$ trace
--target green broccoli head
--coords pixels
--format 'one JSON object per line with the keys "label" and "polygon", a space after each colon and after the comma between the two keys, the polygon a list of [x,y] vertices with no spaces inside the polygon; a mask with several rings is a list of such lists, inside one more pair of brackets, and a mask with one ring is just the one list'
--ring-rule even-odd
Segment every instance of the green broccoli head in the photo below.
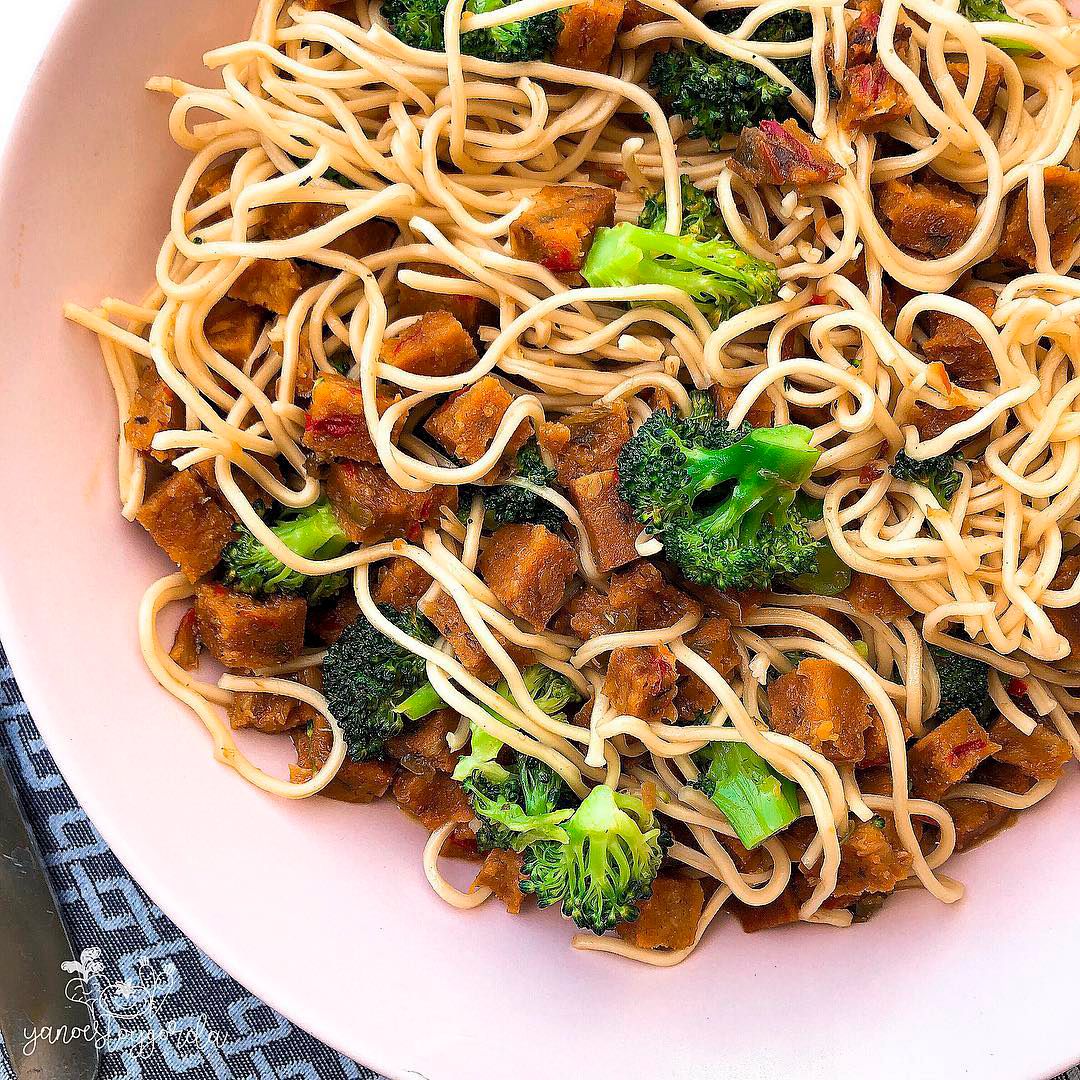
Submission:
{"label": "green broccoli head", "polygon": [[[1008,12],[1002,0],[960,0],[959,13],[974,23],[987,22],[998,22],[1022,24],[1022,20],[1017,19]],[[1030,54],[1036,50],[1025,42],[1005,37],[988,39],[1005,51],[1018,54]]]}
{"label": "green broccoli head", "polygon": [[994,708],[989,689],[989,667],[979,660],[930,644],[928,648],[938,674],[941,692],[939,708],[934,719],[939,722],[946,720],[965,708],[970,709],[980,723],[985,723],[990,717]]}
{"label": "green broccoli head", "polygon": [[[681,234],[698,241],[717,239],[729,239],[727,228],[712,196],[698,187],[685,175],[680,178],[682,210],[682,223]],[[641,228],[663,233],[667,220],[665,191],[663,187],[647,197],[637,223]]]}
{"label": "green broccoli head", "polygon": [[963,457],[957,448],[927,459],[914,459],[902,450],[897,453],[891,468],[894,477],[904,482],[923,485],[928,488],[941,506],[946,508],[958,489],[962,481],[962,475],[954,466]]}
{"label": "green broccoli head", "polygon": [[639,903],[651,895],[652,885],[671,841],[670,835],[658,826],[653,813],[646,811],[640,799],[602,784],[591,791],[563,827],[566,839],[543,839],[524,849],[522,892],[535,895],[541,908],[560,904],[564,914],[582,928],[600,935],[639,916]]}
{"label": "green broccoli head", "polygon": [[789,114],[786,106],[790,90],[747,63],[730,59],[704,45],[693,43],[656,54],[647,77],[648,85],[657,91],[659,99],[670,114],[682,116],[690,125],[689,134],[692,138],[706,138],[716,150],[724,136],[738,133],[744,128],[768,119],[780,119]]}
{"label": "green broccoli head", "polygon": [[[753,34],[751,41],[777,43],[803,41],[813,37],[813,19],[808,11],[793,9],[767,18]],[[810,56],[773,60],[776,66],[796,86],[812,100],[815,94],[815,86]],[[748,9],[725,9],[709,13],[704,19],[707,26],[719,33],[729,34],[738,29],[748,13]]]}
{"label": "green broccoli head", "polygon": [[[327,651],[323,669],[323,690],[331,713],[342,728],[351,758],[358,760],[370,760],[383,756],[387,740],[401,734],[409,720],[416,720],[445,706],[426,679],[426,660],[381,634],[362,614]],[[395,626],[423,644],[431,645],[437,637],[435,628],[415,610],[401,611],[388,605],[379,605],[379,612]]]}
{"label": "green broccoli head", "polygon": [[[347,572],[318,576],[309,576],[288,568],[274,555],[244,526],[237,525],[237,537],[223,551],[224,581],[230,588],[256,596],[270,596],[282,594],[302,594],[313,604],[335,594],[348,584],[349,576]],[[292,551],[304,558],[326,560],[339,555],[350,545],[328,502],[322,498],[307,508],[282,514],[271,527],[272,532]]]}
{"label": "green broccoli head", "polygon": [[625,222],[613,227],[598,230],[581,272],[590,286],[623,288],[641,285],[669,286],[686,293],[703,314],[715,325],[749,308],[775,300],[781,285],[776,267],[747,253],[732,241],[725,239],[696,240],[690,235],[673,236]]}
{"label": "green broccoli head", "polygon": [[[494,530],[506,524],[538,524],[557,534],[562,534],[566,520],[565,514],[546,499],[532,491],[513,484],[502,484],[491,487],[470,487],[462,493],[459,503],[465,513],[471,503],[471,495],[478,492],[484,497],[485,527]],[[530,440],[518,453],[515,463],[515,475],[539,487],[551,487],[555,479],[555,470],[545,467],[535,440]]]}
{"label": "green broccoli head", "polygon": [[[555,11],[550,11],[513,23],[468,32],[461,35],[461,49],[464,54],[486,60],[504,63],[521,63],[545,59],[553,51],[562,26],[561,16]],[[445,51],[444,24],[446,0],[384,0],[382,12],[392,33],[406,44],[419,49],[438,52]],[[510,0],[468,0],[464,11],[479,14],[495,11],[505,6]]]}

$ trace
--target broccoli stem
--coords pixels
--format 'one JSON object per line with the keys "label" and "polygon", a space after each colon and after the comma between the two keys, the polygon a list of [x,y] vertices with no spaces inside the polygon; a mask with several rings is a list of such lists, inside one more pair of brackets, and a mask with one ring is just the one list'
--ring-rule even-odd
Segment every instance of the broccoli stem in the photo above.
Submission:
{"label": "broccoli stem", "polygon": [[394,708],[394,711],[413,721],[419,720],[434,712],[447,707],[445,703],[428,681]]}
{"label": "broccoli stem", "polygon": [[273,531],[293,552],[308,559],[317,555],[323,560],[338,556],[348,545],[348,539],[341,529],[329,503],[319,505],[309,514],[285,520],[274,526]]}
{"label": "broccoli stem", "polygon": [[708,763],[697,784],[725,816],[746,849],[752,849],[774,834],[792,824],[799,816],[798,798],[794,784],[778,776],[758,754],[745,744],[733,742],[715,742],[695,756],[695,760]]}

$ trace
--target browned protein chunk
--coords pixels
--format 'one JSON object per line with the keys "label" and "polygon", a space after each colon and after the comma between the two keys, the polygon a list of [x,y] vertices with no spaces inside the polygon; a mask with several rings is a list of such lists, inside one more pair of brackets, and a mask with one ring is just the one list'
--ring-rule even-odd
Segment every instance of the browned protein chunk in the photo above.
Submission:
{"label": "browned protein chunk", "polygon": [[621,401],[613,403],[610,407],[594,406],[563,417],[559,422],[543,422],[538,433],[538,444],[554,458],[558,484],[567,489],[573,480],[590,473],[615,469],[620,451],[631,435],[627,406]]}
{"label": "browned protein chunk", "polygon": [[[310,202],[292,202],[269,205],[263,209],[263,230],[268,238],[278,240],[291,239],[330,223],[342,213],[342,208],[338,205]],[[360,259],[389,248],[398,234],[393,223],[380,219],[371,219],[345,232],[326,245],[328,249]]]}
{"label": "browned protein chunk", "polygon": [[[533,196],[533,204],[510,225],[510,241],[514,256],[519,259],[538,263],[553,273],[577,272],[583,264],[596,232],[600,227],[613,227],[616,199],[614,190],[600,186],[559,185],[543,187]],[[564,18],[573,17],[575,12],[583,12],[591,6],[587,3],[573,7],[565,13]]]}
{"label": "browned protein chunk", "polygon": [[[747,412],[745,420],[754,428],[772,426],[774,419],[774,405],[767,395],[761,395],[756,399]],[[728,415],[739,397],[741,388],[730,387],[724,387],[714,384],[708,391],[715,404],[718,414],[723,417]]]}
{"label": "browned protein chunk", "polygon": [[752,906],[733,900],[726,905],[739,922],[744,932],[751,933],[797,923],[799,919],[799,902],[796,896],[794,886],[790,883],[777,899],[766,905],[760,906]]}
{"label": "browned protein chunk", "polygon": [[[321,374],[312,386],[310,407],[306,415],[303,444],[322,458],[339,457],[376,464],[380,461],[370,433],[365,414],[362,389],[360,383],[333,372]],[[381,416],[396,400],[382,392],[376,392],[376,407]],[[395,432],[400,429],[403,418],[395,427]]]}
{"label": "browned protein chunk", "polygon": [[1061,736],[1044,724],[1038,723],[1030,736],[1018,730],[1005,716],[999,716],[992,725],[989,732],[990,738],[1000,746],[993,756],[996,760],[1015,767],[1035,781],[1056,780],[1073,755],[1070,746]]}
{"label": "browned protein chunk", "polygon": [[[975,118],[984,125],[992,113],[998,92],[1004,82],[1004,71],[1000,66],[990,63],[986,67],[982,85],[976,102],[972,111]],[[946,67],[960,94],[964,95],[967,89],[970,69],[968,63],[963,61],[948,61]],[[920,79],[936,103],[940,103],[940,97],[928,67],[924,66],[920,73]]]}
{"label": "browned protein chunk", "polygon": [[635,921],[616,925],[617,935],[632,945],[645,949],[663,948],[673,950],[689,948],[694,944],[698,922],[704,905],[704,891],[700,881],[688,877],[661,875],[654,880],[650,897],[639,905],[639,915]]}
{"label": "browned protein chunk", "polygon": [[461,785],[443,773],[433,771],[416,775],[406,770],[400,770],[393,779],[392,793],[400,808],[431,832],[450,821],[464,823],[472,819],[472,811]]}
{"label": "browned protein chunk", "polygon": [[479,565],[481,576],[497,597],[513,614],[540,630],[545,628],[553,615],[563,604],[568,586],[577,568],[577,551],[567,540],[538,525],[514,524],[500,527],[488,541],[481,555]]}
{"label": "browned protein chunk", "polygon": [[308,611],[307,632],[325,645],[330,645],[337,641],[346,628],[358,619],[360,611],[353,592],[349,589],[339,594],[328,602]]}
{"label": "browned protein chunk", "polygon": [[889,624],[912,614],[912,609],[895,591],[886,579],[853,570],[850,583],[842,595],[859,614],[878,616]]}
{"label": "browned protein chunk", "polygon": [[[981,335],[963,318],[942,312],[934,311],[926,313],[931,332],[923,344],[922,351],[928,361],[941,363],[946,367],[951,381],[962,387],[976,388],[985,380],[998,378],[998,371],[991,352]],[[958,292],[955,298],[970,304],[989,317],[995,310],[997,297],[993,290],[984,286],[975,286]]]}
{"label": "browned protein chunk", "polygon": [[[466,292],[455,294],[436,293],[413,288],[398,281],[398,315],[402,317],[438,311],[449,312],[469,333],[475,333],[482,322],[487,322],[493,317],[494,308],[485,301]],[[440,264],[412,264],[403,268],[436,276],[465,279],[465,275],[455,268]]]}
{"label": "browned protein chunk", "polygon": [[877,190],[878,209],[890,239],[899,247],[907,251],[938,258],[953,253],[963,245],[974,229],[976,212],[973,199],[966,191],[928,177],[923,181],[912,181],[908,178],[888,180]]}
{"label": "browned protein chunk", "polygon": [[829,906],[845,906],[853,900],[868,893],[883,894],[892,892],[898,883],[910,876],[913,859],[899,839],[891,815],[881,815],[867,822],[858,822],[841,843],[841,860],[836,886]]}
{"label": "browned protein chunk", "polygon": [[330,465],[324,483],[324,491],[344,532],[355,543],[367,544],[399,537],[414,541],[419,539],[423,527],[437,519],[441,506],[456,509],[457,492],[455,488],[435,487],[425,492],[414,492],[401,488],[378,466],[362,462],[342,461]]}
{"label": "browned protein chunk", "polygon": [[260,600],[214,583],[203,583],[196,589],[196,610],[200,637],[212,655],[225,666],[231,668],[256,669],[287,662],[298,657],[303,650],[307,604],[302,598],[281,596]]}
{"label": "browned protein chunk", "polygon": [[802,660],[795,670],[777,678],[768,686],[769,724],[774,731],[797,739],[836,764],[855,764],[865,755],[865,734],[875,713],[869,697],[850,673],[832,661],[811,657]]}
{"label": "browned protein chunk", "polygon": [[[501,672],[481,645],[465,621],[455,601],[446,592],[440,592],[434,602],[426,604],[422,610],[451,646],[458,660],[467,671],[483,682],[491,684],[501,678]],[[520,668],[532,662],[532,652],[509,642],[498,631],[492,631],[495,638]]]}
{"label": "browned protein chunk", "polygon": [[[689,648],[704,658],[717,673],[726,678],[739,666],[739,655],[731,623],[727,618],[720,616],[709,616],[684,638]],[[693,722],[701,712],[711,712],[717,702],[717,698],[700,677],[680,665],[681,679],[676,699],[679,718],[684,722]]]}
{"label": "browned protein chunk", "polygon": [[985,801],[961,798],[948,800],[945,805],[953,820],[956,831],[955,851],[960,852],[967,851],[995,834],[1003,828],[1015,821],[1016,815],[1005,808]]}
{"label": "browned protein chunk", "polygon": [[926,441],[943,433],[955,424],[974,416],[974,410],[964,407],[949,409],[940,409],[926,403],[920,402],[915,405],[909,421],[915,428],[921,440]]}
{"label": "browned protein chunk", "polygon": [[[203,172],[195,183],[189,206],[193,208],[200,206],[205,202],[222,194],[229,189],[234,168],[237,158],[231,155],[227,160],[219,161],[212,165]],[[215,220],[221,220],[221,215],[214,218],[206,219],[204,223],[211,223]]]}
{"label": "browned protein chunk", "polygon": [[628,505],[619,497],[615,471],[609,470],[588,474],[569,483],[570,496],[581,518],[598,569],[604,573],[638,559],[635,540],[642,529]]}
{"label": "browned protein chunk", "polygon": [[470,888],[470,893],[486,887],[503,903],[510,914],[520,914],[523,897],[519,884],[521,878],[522,856],[516,852],[494,849],[487,854],[480,870]]}
{"label": "browned protein chunk", "polygon": [[970,778],[972,782],[982,784],[1015,794],[1026,794],[1035,785],[1036,781],[1014,765],[991,758],[977,765]]}
{"label": "browned protein chunk", "polygon": [[[424,429],[452,455],[462,461],[473,463],[481,459],[491,445],[498,431],[502,419],[514,399],[495,376],[487,375],[470,386],[451,395],[426,421]],[[509,461],[529,438],[529,426],[523,422],[512,435],[504,451],[504,457]]]}
{"label": "browned protein chunk", "polygon": [[167,479],[145,501],[135,517],[155,541],[191,582],[196,582],[216,566],[226,545],[234,538],[234,520],[221,506],[194,470],[184,470]]}
{"label": "browned protein chunk", "polygon": [[180,401],[161,378],[153,366],[148,366],[142,373],[139,384],[130,404],[129,414],[124,426],[124,434],[129,445],[136,451],[162,462],[170,460],[174,455],[174,451],[159,451],[152,448],[152,440],[159,432],[175,428],[181,421]]}
{"label": "browned protein chunk", "polygon": [[842,82],[839,116],[843,127],[865,132],[874,132],[908,115],[912,108],[912,100],[907,92],[889,73],[880,59],[875,58],[869,62],[846,67]]}
{"label": "browned protein chunk", "polygon": [[[1072,657],[1080,654],[1080,604],[1067,607],[1045,607],[1046,613],[1056,631],[1069,642]],[[1075,583],[1080,572],[1080,555],[1070,554],[1063,558],[1050,584],[1050,588],[1056,591],[1063,591],[1069,588]]]}
{"label": "browned protein chunk", "polygon": [[794,119],[780,123],[774,120],[764,120],[756,127],[743,127],[730,163],[733,170],[755,187],[764,184],[793,187],[798,190],[811,186],[837,180],[844,172],[819,142],[804,131]]}
{"label": "browned protein chunk", "polygon": [[433,769],[439,772],[452,773],[458,756],[451,752],[446,737],[458,724],[458,715],[449,709],[440,709],[419,722],[406,733],[388,740],[387,745],[388,754],[399,761],[408,771],[419,773]]}
{"label": "browned protein chunk", "polygon": [[208,344],[223,357],[234,364],[241,365],[249,359],[256,346],[266,318],[265,312],[244,302],[226,297],[215,304],[206,317],[204,331]]}
{"label": "browned protein chunk", "polygon": [[424,314],[407,328],[383,342],[380,359],[384,363],[410,373],[439,377],[455,375],[467,370],[477,361],[477,353],[472,338],[458,320],[447,311],[432,311]]}
{"label": "browned protein chunk", "polygon": [[622,33],[642,25],[663,20],[665,16],[660,12],[636,0],[627,0],[622,18],[619,27],[619,32]]}
{"label": "browned protein chunk", "polygon": [[387,604],[399,610],[412,610],[433,582],[431,576],[411,559],[404,557],[395,557],[386,562],[380,572],[377,583],[372,595],[377,604]]}
{"label": "browned protein chunk", "polygon": [[[394,775],[393,765],[383,761],[356,761],[346,756],[334,777],[318,794],[335,800],[356,804],[370,803],[386,794]],[[298,763],[290,767],[290,778],[293,783],[301,783],[311,778],[326,761],[332,748],[333,736],[329,723],[323,715],[317,713],[312,722],[303,728],[294,729],[291,734],[296,750]]]}
{"label": "browned protein chunk", "polygon": [[[286,695],[249,692],[237,692],[228,705],[228,718],[233,729],[251,728],[267,734],[279,734],[313,723],[319,713],[308,704]],[[313,667],[299,672],[295,677],[296,681],[306,686],[322,689],[321,668]]]}
{"label": "browned protein chunk", "polygon": [[563,11],[561,15],[563,24],[552,59],[555,64],[579,70],[604,72],[607,68],[624,13],[627,0],[589,0]]}
{"label": "browned protein chunk", "polygon": [[[873,710],[870,724],[865,733],[865,749],[863,757],[857,764],[857,768],[864,769],[887,765],[890,760],[890,752],[884,723],[877,711]],[[900,720],[905,743],[912,733],[905,717],[901,715]]]}
{"label": "browned protein chunk", "polygon": [[[1080,172],[1063,166],[1052,166],[1044,170],[1044,203],[1046,227],[1050,240],[1051,259],[1056,265],[1066,257],[1080,235]],[[1026,185],[1010,200],[997,256],[1000,260],[1035,268],[1035,243],[1029,227],[1027,187]]]}
{"label": "browned protein chunk", "polygon": [[293,260],[257,260],[241,274],[229,289],[228,296],[261,307],[280,315],[286,315],[303,291],[303,279]]}
{"label": "browned protein chunk", "polygon": [[186,671],[194,670],[198,665],[202,645],[199,635],[195,609],[192,605],[184,614],[180,620],[175,631],[173,644],[169,652],[170,658]]}
{"label": "browned protein chunk", "polygon": [[663,720],[674,721],[677,715],[674,701],[678,676],[676,664],[671,650],[665,644],[640,647],[622,647],[614,650],[611,655],[604,683],[604,692],[609,699],[611,706],[618,714],[634,716],[647,722]]}
{"label": "browned protein chunk", "polygon": [[979,724],[970,710],[964,708],[918,741],[909,749],[908,762],[912,796],[938,802],[951,787],[963,780],[981,762],[990,757],[1001,748]]}

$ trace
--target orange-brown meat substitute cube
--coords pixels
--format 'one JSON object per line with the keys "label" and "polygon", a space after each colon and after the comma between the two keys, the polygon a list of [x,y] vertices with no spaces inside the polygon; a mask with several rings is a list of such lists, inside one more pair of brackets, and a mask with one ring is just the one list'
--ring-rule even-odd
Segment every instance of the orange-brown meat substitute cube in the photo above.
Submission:
{"label": "orange-brown meat substitute cube", "polygon": [[465,371],[477,362],[477,353],[472,338],[458,320],[447,311],[432,311],[424,314],[404,330],[384,341],[381,350],[381,361],[406,372],[428,376],[445,377]]}
{"label": "orange-brown meat substitute cube", "polygon": [[271,666],[294,659],[302,653],[307,606],[302,598],[281,596],[260,600],[214,583],[204,583],[196,590],[196,612],[200,636],[210,653],[226,667],[251,669]]}
{"label": "orange-brown meat substitute cube", "polygon": [[[394,775],[394,765],[383,761],[355,761],[346,756],[335,776],[319,794],[340,801],[358,804],[369,803],[385,794]],[[322,714],[317,714],[311,724],[291,732],[297,755],[297,765],[290,765],[290,778],[293,783],[300,783],[310,779],[327,760],[333,743],[333,735],[328,722]]]}
{"label": "orange-brown meat substitute cube", "polygon": [[1001,748],[980,725],[970,710],[963,709],[916,742],[909,752],[908,760],[912,794],[917,797],[937,801],[950,789],[962,780],[981,762],[990,757]]}
{"label": "orange-brown meat substitute cube", "polygon": [[[1061,166],[1053,166],[1044,171],[1044,198],[1045,220],[1050,242],[1051,259],[1056,264],[1062,261],[1080,236],[1080,171]],[[997,254],[1001,260],[1035,268],[1035,244],[1029,227],[1027,188],[1026,184],[1010,201]]]}
{"label": "orange-brown meat substitute cube", "polygon": [[377,604],[387,604],[399,610],[408,610],[415,607],[432,582],[430,575],[411,559],[404,557],[395,557],[384,563],[379,573],[377,584],[373,592],[373,597]]}
{"label": "orange-brown meat substitute cube", "polygon": [[545,628],[553,615],[563,603],[568,585],[577,567],[576,551],[568,541],[541,526],[514,524],[500,527],[487,543],[481,556],[479,566],[482,577],[501,602],[514,614],[538,629]]}
{"label": "orange-brown meat substitute cube", "polygon": [[[398,315],[402,317],[437,311],[449,312],[468,332],[475,332],[482,322],[488,322],[494,313],[494,308],[486,301],[465,291],[458,293],[441,293],[415,289],[398,280]],[[465,279],[464,275],[455,268],[441,264],[413,264],[402,268],[416,271],[435,276]]]}
{"label": "orange-brown meat substitute cube", "polygon": [[607,69],[626,6],[626,0],[588,0],[562,11],[563,24],[553,56],[554,64],[579,70],[599,72]]}
{"label": "orange-brown meat substitute cube", "polygon": [[[616,200],[614,191],[610,188],[567,185],[542,187],[533,197],[533,205],[510,225],[510,240],[513,253],[518,259],[536,262],[554,273],[578,271],[583,264],[598,228],[613,226]],[[581,9],[580,5],[568,10],[572,13]]]}
{"label": "orange-brown meat substitute cube", "polygon": [[229,289],[228,296],[261,307],[280,315],[286,315],[303,291],[303,280],[293,260],[257,260],[241,274]]}
{"label": "orange-brown meat substitute cube", "polygon": [[264,311],[241,301],[226,297],[218,302],[209,312],[204,323],[204,332],[210,346],[226,359],[239,366],[249,359],[258,341],[266,316]]}
{"label": "orange-brown meat substitute cube", "polygon": [[143,372],[137,389],[131,401],[128,418],[123,428],[128,444],[135,450],[162,462],[167,461],[173,456],[173,452],[153,450],[152,444],[154,436],[160,432],[174,428],[183,423],[179,400],[158,374],[154,367],[150,366]]}
{"label": "orange-brown meat substitute cube", "polygon": [[936,258],[953,253],[963,245],[974,229],[976,214],[973,198],[965,191],[928,177],[923,182],[911,182],[907,178],[888,180],[878,191],[878,206],[886,231],[893,242],[901,248]]}
{"label": "orange-brown meat substitute cube", "polygon": [[[499,669],[470,629],[453,598],[441,591],[434,601],[426,604],[422,610],[450,645],[459,661],[468,672],[485,683],[492,683],[502,677]],[[492,631],[496,640],[508,653],[513,661],[521,668],[532,662],[532,652],[512,644],[497,631]]]}
{"label": "orange-brown meat substitute cube", "polygon": [[[448,452],[462,461],[470,463],[478,461],[492,444],[504,415],[514,400],[512,396],[494,376],[487,375],[472,385],[450,396],[426,421],[425,428]],[[503,456],[510,460],[528,439],[529,429],[523,422],[510,438]]]}
{"label": "orange-brown meat substitute cube", "polygon": [[[336,373],[322,373],[313,385],[310,408],[307,413],[303,438],[304,445],[322,457],[340,457],[377,464],[379,458],[370,434],[364,410],[362,389],[359,383]],[[376,407],[381,416],[396,400],[380,390],[376,397]]]}
{"label": "orange-brown meat substitute cube", "polygon": [[630,715],[645,721],[674,720],[677,714],[674,702],[678,677],[676,661],[670,649],[665,644],[640,647],[620,647],[611,653],[603,689],[613,709],[620,714]]}
{"label": "orange-brown meat substitute cube", "polygon": [[635,541],[642,528],[633,516],[629,506],[619,497],[615,471],[609,470],[585,475],[570,482],[569,489],[570,496],[579,513],[598,568],[603,573],[631,562],[638,557]]}
{"label": "orange-brown meat substitute cube", "polygon": [[990,738],[1001,746],[994,756],[996,760],[1014,766],[1035,781],[1058,779],[1065,766],[1073,757],[1068,743],[1059,735],[1045,724],[1036,724],[1034,731],[1028,736],[1018,729],[1004,716],[999,716],[992,725],[989,732]]}
{"label": "orange-brown meat substitute cube", "polygon": [[661,875],[654,880],[651,897],[639,905],[639,916],[635,921],[618,925],[615,933],[631,944],[641,948],[685,949],[693,945],[698,922],[704,903],[704,892],[700,881],[692,878]]}
{"label": "orange-brown meat substitute cube", "polygon": [[559,421],[542,423],[537,440],[554,460],[559,484],[567,489],[574,479],[590,473],[615,469],[620,451],[631,436],[628,410],[623,402],[615,402],[609,407],[595,406],[561,417]]}

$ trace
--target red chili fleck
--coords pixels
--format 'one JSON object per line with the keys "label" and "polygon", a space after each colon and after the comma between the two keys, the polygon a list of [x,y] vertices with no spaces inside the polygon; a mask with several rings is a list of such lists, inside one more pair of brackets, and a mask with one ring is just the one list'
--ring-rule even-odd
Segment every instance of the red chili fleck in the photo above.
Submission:
{"label": "red chili fleck", "polygon": [[580,257],[568,248],[558,246],[549,248],[549,252],[542,261],[541,265],[553,273],[574,271],[580,269],[581,262]]}
{"label": "red chili fleck", "polygon": [[826,298],[823,294],[815,293],[811,298],[811,305],[824,305],[826,302]]}
{"label": "red chili fleck", "polygon": [[981,739],[975,739],[960,744],[952,748],[949,753],[950,759],[953,765],[957,765],[968,755],[983,750],[986,745],[985,741]]}
{"label": "red chili fleck", "polygon": [[358,434],[362,428],[366,428],[366,422],[363,417],[346,414],[334,414],[314,421],[309,413],[306,427],[307,433],[333,439],[349,438]]}
{"label": "red chili fleck", "polygon": [[1007,692],[1010,697],[1017,698],[1026,696],[1028,692],[1028,685],[1024,680],[1017,678],[1012,678],[1007,686]]}
{"label": "red chili fleck", "polygon": [[883,474],[880,468],[872,463],[868,463],[862,467],[859,476],[859,482],[865,486],[869,486],[881,478]]}

